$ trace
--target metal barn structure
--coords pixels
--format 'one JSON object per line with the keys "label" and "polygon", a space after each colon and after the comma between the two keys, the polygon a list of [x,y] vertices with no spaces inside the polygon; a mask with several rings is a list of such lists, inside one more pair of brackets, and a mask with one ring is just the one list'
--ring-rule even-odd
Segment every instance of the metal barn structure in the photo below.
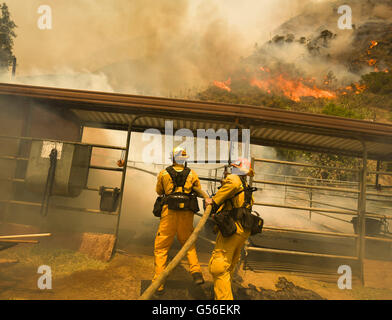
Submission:
{"label": "metal barn structure", "polygon": [[[372,194],[367,189],[367,175],[392,175],[392,172],[369,171],[367,164],[369,159],[379,161],[392,161],[392,125],[323,115],[297,112],[258,106],[239,105],[98,92],[20,85],[0,84],[0,164],[2,171],[0,185],[0,212],[5,220],[11,213],[11,208],[20,206],[40,208],[41,212],[45,214],[48,203],[22,196],[31,157],[30,151],[34,141],[48,144],[49,148],[57,143],[76,147],[113,149],[123,152],[125,160],[132,151],[131,138],[132,132],[142,132],[147,129],[154,128],[164,132],[166,120],[173,120],[174,130],[185,128],[194,132],[198,129],[250,129],[251,144],[348,156],[362,159],[362,166],[353,170],[359,172],[358,190],[323,186],[309,186],[305,184],[254,179],[251,183],[258,184],[282,185],[290,187],[335,190],[356,195],[358,204],[356,212],[312,206],[308,207],[283,206],[287,208],[326,213],[330,212],[355,216],[359,218],[359,230],[357,235],[334,234],[335,236],[355,238],[358,254],[344,258],[359,262],[362,282],[366,240],[375,238],[366,235],[365,224],[366,217],[372,215],[367,212],[367,195]],[[116,226],[115,232],[117,236],[120,221],[123,195],[127,167],[111,167],[92,165],[87,162],[87,170],[101,170],[118,172],[121,176],[121,182],[118,188],[118,205],[115,211],[73,207],[50,203],[50,208],[116,216]],[[96,144],[86,144],[81,142],[83,127],[91,127],[123,130],[127,132],[126,144],[122,147]],[[302,255],[318,254],[281,250],[282,253]],[[83,185],[83,188],[92,191],[100,191],[99,187]],[[259,162],[278,162],[270,159],[253,159],[254,163]],[[288,231],[305,234],[310,232],[304,230],[290,230]],[[272,203],[263,202],[258,204],[264,206],[277,206]],[[300,163],[283,163],[287,165],[308,166]],[[52,159],[56,157],[47,154],[45,158]],[[375,240],[392,241],[389,239],[381,238]],[[274,249],[252,248],[266,251]],[[339,255],[323,255],[332,258]]]}

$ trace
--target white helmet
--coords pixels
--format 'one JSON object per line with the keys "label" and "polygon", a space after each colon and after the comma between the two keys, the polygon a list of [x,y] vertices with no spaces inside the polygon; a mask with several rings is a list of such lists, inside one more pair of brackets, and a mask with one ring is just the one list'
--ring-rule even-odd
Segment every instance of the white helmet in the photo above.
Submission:
{"label": "white helmet", "polygon": [[170,155],[171,156],[170,159],[178,163],[182,163],[186,161],[189,157],[189,156],[187,153],[185,148],[181,147],[177,147],[175,148],[174,148]]}

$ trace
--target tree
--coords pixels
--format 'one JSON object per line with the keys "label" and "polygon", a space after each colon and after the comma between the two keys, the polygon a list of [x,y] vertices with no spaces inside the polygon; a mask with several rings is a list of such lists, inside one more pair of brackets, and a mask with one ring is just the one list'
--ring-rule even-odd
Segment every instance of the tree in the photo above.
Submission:
{"label": "tree", "polygon": [[366,74],[361,77],[361,81],[370,91],[371,92],[375,94],[385,95],[390,94],[392,93],[392,74],[383,72],[371,72],[373,73]]}
{"label": "tree", "polygon": [[0,7],[1,12],[0,23],[0,71],[3,72],[8,71],[9,67],[13,64],[15,57],[13,53],[14,38],[16,37],[14,30],[17,26],[12,20],[6,3],[3,3]]}

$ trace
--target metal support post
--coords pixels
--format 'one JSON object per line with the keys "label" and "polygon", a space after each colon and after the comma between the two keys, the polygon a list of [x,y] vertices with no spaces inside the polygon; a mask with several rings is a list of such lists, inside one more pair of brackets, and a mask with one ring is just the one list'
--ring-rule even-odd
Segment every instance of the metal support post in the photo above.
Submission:
{"label": "metal support post", "polygon": [[129,153],[131,138],[132,128],[135,122],[143,116],[136,116],[129,125],[128,127],[126,144],[125,153],[125,164],[123,168],[122,175],[120,190],[119,202],[119,206],[117,216],[117,220],[115,232],[115,243],[113,248],[112,255],[112,257],[114,253],[118,243],[118,237],[120,221],[121,216],[123,199],[127,168]]}
{"label": "metal support post", "polygon": [[361,177],[360,181],[360,192],[358,200],[359,226],[359,249],[358,256],[360,267],[360,277],[362,285],[365,285],[364,270],[365,249],[366,221],[366,193],[367,183],[366,185],[367,179],[367,148],[366,143],[362,142],[363,148],[363,157],[362,159],[363,163],[360,176]]}
{"label": "metal support post", "polygon": [[[310,188],[309,195],[309,207],[312,208],[313,206],[313,193],[312,188]],[[309,214],[309,220],[311,220],[312,211],[310,209]]]}
{"label": "metal support post", "polygon": [[376,190],[377,190],[381,189],[379,183],[379,174],[378,172],[380,171],[381,161],[379,160],[377,160],[377,166],[376,171],[377,171],[375,179],[375,186]]}

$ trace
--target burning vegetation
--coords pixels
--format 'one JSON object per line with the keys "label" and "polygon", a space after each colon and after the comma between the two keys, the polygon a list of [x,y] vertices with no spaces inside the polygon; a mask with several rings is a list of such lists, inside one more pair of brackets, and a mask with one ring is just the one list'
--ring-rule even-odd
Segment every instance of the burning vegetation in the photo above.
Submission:
{"label": "burning vegetation", "polygon": [[[332,17],[329,24],[327,18],[323,17],[323,27],[317,29],[318,15],[301,15],[292,19],[278,29],[275,36],[271,35],[271,40],[261,45],[256,44],[253,53],[239,62],[236,70],[227,73],[223,79],[217,79],[205,90],[195,97],[201,100],[264,106],[306,112],[318,113],[335,116],[383,122],[392,122],[392,76],[390,72],[392,64],[392,25],[390,18],[374,18],[369,15],[377,5],[362,0],[361,24],[353,27],[351,31],[340,32],[336,27],[336,16],[331,13]],[[356,167],[360,165],[354,160],[336,156],[293,152],[277,149],[281,158],[294,161],[298,160],[331,166]],[[304,175],[319,178],[350,180],[357,178],[337,172],[332,175],[321,172],[296,172],[292,175]],[[304,27],[304,21],[309,22],[309,28]],[[392,10],[392,4],[383,4]],[[349,1],[351,6],[355,3]]]}
{"label": "burning vegetation", "polygon": [[[256,87],[266,93],[271,94],[283,95],[294,101],[300,101],[302,97],[308,97],[332,99],[336,97],[335,93],[326,89],[321,89],[316,86],[314,78],[308,79],[298,78],[300,79],[291,79],[283,74],[272,74],[269,68],[259,67],[260,71],[258,75],[255,75],[249,78],[242,78],[251,86]],[[214,86],[227,91],[231,93],[230,83],[231,85],[231,78],[224,82],[214,81]]]}
{"label": "burning vegetation", "polygon": [[[300,111],[323,113],[331,103],[348,111],[343,113],[362,119],[376,120],[376,110],[383,109],[390,113],[392,109],[392,77],[389,72],[392,61],[390,53],[392,52],[392,36],[384,33],[392,28],[392,24],[380,23],[372,30],[371,25],[366,24],[353,31],[352,41],[357,43],[333,55],[339,36],[328,30],[323,30],[315,36],[297,38],[292,34],[281,36],[277,35],[261,47],[256,46],[252,55],[240,61],[235,72],[228,73],[226,79],[216,79],[207,90],[199,93],[197,99],[231,103],[240,103],[282,108]],[[292,52],[298,56],[292,61],[288,58]],[[392,121],[391,116],[378,120],[387,121]],[[300,59],[297,64],[295,59]]]}
{"label": "burning vegetation", "polygon": [[[304,99],[308,98],[333,100],[341,96],[352,94],[360,95],[368,88],[363,81],[351,82],[349,85],[342,82],[338,86],[338,80],[332,71],[328,70],[327,74],[323,76],[306,76],[297,71],[294,66],[286,65],[279,62],[279,68],[275,69],[271,66],[247,66],[244,71],[239,72],[235,75],[230,75],[226,81],[222,81],[214,80],[213,86],[229,93],[233,91],[232,84],[239,81],[243,82],[243,86],[256,87],[264,93],[271,95],[283,96],[295,102],[299,102]],[[380,44],[375,40],[371,40],[366,51],[366,59],[361,59],[362,69],[368,66],[372,67],[374,72],[378,72],[389,73],[386,63],[377,59],[372,50]],[[331,31],[324,30],[317,39],[324,39],[324,44],[333,39]],[[312,41],[307,44],[308,50],[312,51],[317,50],[315,46],[316,41]],[[284,41],[284,37],[274,37],[274,40],[269,43],[280,44]],[[286,40],[294,41],[292,36],[288,36]],[[303,36],[298,43],[304,43]],[[286,66],[287,70],[283,70],[282,66]],[[271,63],[276,65],[276,60]],[[251,72],[252,68],[255,71]]]}
{"label": "burning vegetation", "polygon": [[220,88],[229,92],[231,92],[230,83],[231,85],[231,78],[230,78],[226,81],[216,81],[215,79],[214,84],[214,85],[219,88]]}
{"label": "burning vegetation", "polygon": [[382,0],[376,3],[372,1],[350,1],[346,2],[354,9],[356,25],[350,30],[339,30],[336,25],[337,9],[343,2],[341,1],[310,7],[281,25],[270,36],[270,40],[260,45],[256,43],[251,54],[240,59],[237,64],[217,79],[211,79],[210,86],[205,90],[197,94],[194,98],[211,101],[256,105],[316,113],[326,113],[339,116],[345,115],[355,118],[386,122],[392,122],[392,77],[390,72],[392,65],[392,19],[388,12],[392,12],[391,2]]}

